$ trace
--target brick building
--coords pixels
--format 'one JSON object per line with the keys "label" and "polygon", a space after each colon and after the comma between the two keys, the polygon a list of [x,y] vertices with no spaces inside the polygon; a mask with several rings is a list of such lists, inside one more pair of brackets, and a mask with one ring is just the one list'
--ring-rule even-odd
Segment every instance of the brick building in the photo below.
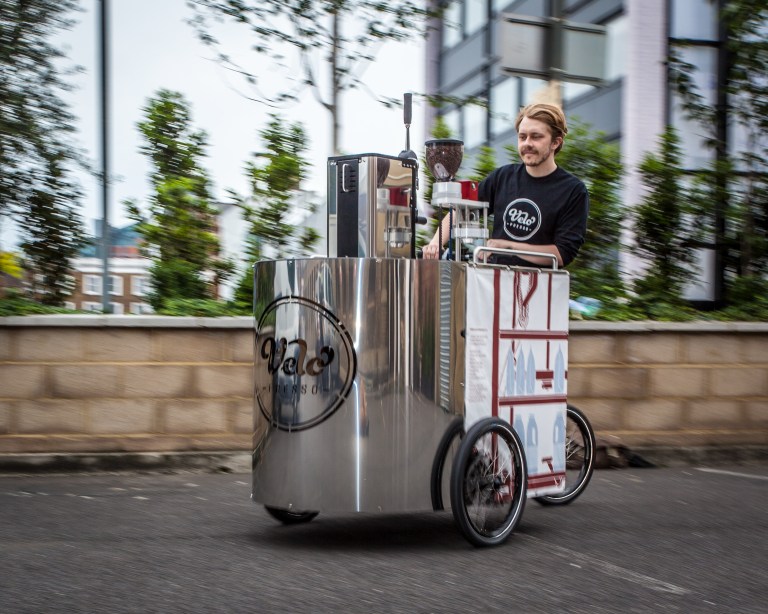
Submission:
{"label": "brick building", "polygon": [[[109,290],[111,314],[139,314],[152,313],[152,309],[147,300],[147,296],[150,289],[149,259],[138,257],[110,257],[109,262]],[[81,257],[73,260],[74,291],[66,303],[66,308],[100,312],[102,308],[103,278],[103,263],[101,258],[89,257]]]}
{"label": "brick building", "polygon": [[[152,309],[147,300],[147,296],[150,290],[150,260],[141,256],[139,249],[139,239],[134,225],[121,228],[110,228],[110,256],[108,265],[109,279],[110,312],[114,314],[139,314],[152,313]],[[99,245],[95,241],[82,251],[80,256],[72,261],[74,291],[65,304],[67,308],[88,311],[101,311],[103,291],[103,262]]]}

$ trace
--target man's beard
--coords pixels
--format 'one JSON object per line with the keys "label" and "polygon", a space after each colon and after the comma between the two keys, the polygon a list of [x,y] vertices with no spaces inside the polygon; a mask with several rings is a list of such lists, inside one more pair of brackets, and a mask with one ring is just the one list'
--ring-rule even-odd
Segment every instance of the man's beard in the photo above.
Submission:
{"label": "man's beard", "polygon": [[[521,155],[522,160],[525,166],[531,167],[535,167],[539,166],[544,163],[549,159],[551,155],[551,151],[548,151],[544,154],[539,154],[535,151],[531,151]],[[526,160],[525,156],[530,153],[534,155],[533,159],[529,161]]]}

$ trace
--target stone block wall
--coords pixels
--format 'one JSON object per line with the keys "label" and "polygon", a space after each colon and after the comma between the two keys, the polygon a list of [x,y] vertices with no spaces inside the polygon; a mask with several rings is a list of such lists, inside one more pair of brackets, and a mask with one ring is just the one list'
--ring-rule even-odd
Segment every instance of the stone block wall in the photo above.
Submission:
{"label": "stone block wall", "polygon": [[253,324],[249,318],[204,319],[192,318],[160,318],[152,316],[36,316],[23,318],[0,318],[0,453],[193,451],[214,450],[248,450],[251,441]]}
{"label": "stone block wall", "polygon": [[[164,318],[152,316],[35,316],[20,318],[0,318],[0,454],[51,453],[247,451],[251,446],[253,324],[250,318]],[[573,322],[569,338],[568,400],[584,410],[600,435],[614,435],[630,447],[726,446],[768,446],[768,324],[727,324],[599,323]]]}
{"label": "stone block wall", "polygon": [[587,323],[575,322],[570,326],[568,392],[570,402],[584,409],[598,432],[617,436],[629,446],[651,447],[760,445],[768,447],[768,326],[761,323]]}

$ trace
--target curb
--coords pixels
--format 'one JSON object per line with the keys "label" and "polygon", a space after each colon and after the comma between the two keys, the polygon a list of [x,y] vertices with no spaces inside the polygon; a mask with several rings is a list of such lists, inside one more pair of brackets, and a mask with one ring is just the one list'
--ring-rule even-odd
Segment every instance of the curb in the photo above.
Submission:
{"label": "curb", "polygon": [[646,447],[640,446],[632,448],[631,452],[656,467],[714,466],[733,465],[768,464],[768,447],[759,445],[743,445],[741,446],[701,446],[679,447]]}
{"label": "curb", "polygon": [[235,452],[222,451],[220,452],[165,452],[143,453],[100,453],[0,454],[0,474],[61,473],[112,473],[116,472],[161,473],[193,472],[204,473],[251,473],[251,453],[239,451]]}

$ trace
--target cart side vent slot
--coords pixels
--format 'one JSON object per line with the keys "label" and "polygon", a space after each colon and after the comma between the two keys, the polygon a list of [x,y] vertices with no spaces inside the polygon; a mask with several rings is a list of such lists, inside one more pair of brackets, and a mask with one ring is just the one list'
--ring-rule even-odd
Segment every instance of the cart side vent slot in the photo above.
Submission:
{"label": "cart side vent slot", "polygon": [[440,316],[439,335],[440,349],[439,362],[439,406],[446,411],[450,411],[449,403],[450,393],[451,339],[451,315],[452,295],[451,268],[447,266],[440,266],[440,297],[439,308]]}

